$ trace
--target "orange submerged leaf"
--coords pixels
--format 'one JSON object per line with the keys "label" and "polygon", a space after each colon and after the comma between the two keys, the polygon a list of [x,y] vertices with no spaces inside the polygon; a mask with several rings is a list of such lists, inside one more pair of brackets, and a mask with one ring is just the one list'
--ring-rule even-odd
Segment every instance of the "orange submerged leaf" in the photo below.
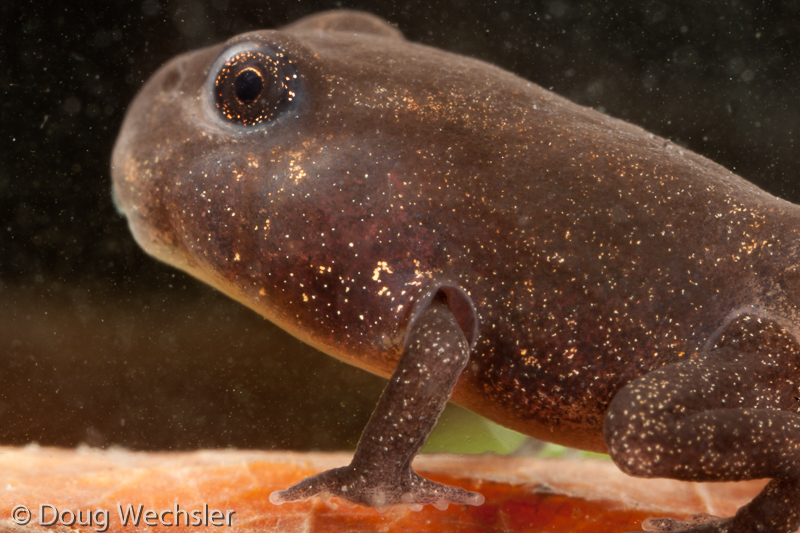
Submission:
{"label": "orange submerged leaf", "polygon": [[[87,525],[89,512],[108,511],[108,533],[134,532],[169,533],[204,530],[248,532],[382,532],[405,531],[428,532],[503,532],[526,531],[613,533],[638,530],[642,520],[651,516],[677,516],[704,513],[727,516],[745,503],[763,486],[763,482],[697,485],[666,480],[640,480],[623,475],[609,461],[470,456],[426,455],[414,463],[419,472],[435,480],[482,492],[487,502],[479,507],[452,506],[443,512],[429,506],[418,512],[399,507],[384,512],[317,500],[274,507],[268,500],[269,494],[325,469],[349,463],[350,453],[286,453],[223,450],[180,453],[151,453],[89,449],[67,450],[31,446],[24,448],[0,448],[0,533],[95,532],[102,529],[96,519]],[[125,511],[130,510],[153,511],[149,525],[140,517],[139,525],[123,525],[118,507]],[[24,526],[14,522],[12,512],[20,504],[30,511],[30,522]],[[58,509],[63,519],[52,527],[43,526],[54,519],[53,509]],[[172,525],[176,510],[182,511],[178,526]],[[202,525],[186,525],[195,517]],[[224,522],[229,515],[232,526]]]}

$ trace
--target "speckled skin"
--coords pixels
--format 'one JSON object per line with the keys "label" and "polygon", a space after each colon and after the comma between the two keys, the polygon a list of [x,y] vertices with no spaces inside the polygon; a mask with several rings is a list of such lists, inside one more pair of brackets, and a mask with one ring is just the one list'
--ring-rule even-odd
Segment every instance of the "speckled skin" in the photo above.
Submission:
{"label": "speckled skin", "polygon": [[[796,365],[800,284],[797,247],[800,213],[797,206],[775,198],[710,161],[639,128],[577,105],[486,63],[404,41],[396,30],[373,18],[340,12],[309,18],[277,31],[254,32],[174,59],[155,74],[132,103],[113,155],[114,191],[138,242],[150,253],[210,283],[321,350],[385,377],[415,355],[406,341],[416,330],[429,327],[424,311],[443,297],[472,349],[452,396],[455,401],[516,430],[550,441],[609,453],[631,474],[700,480],[778,477],[760,498],[786,504],[777,515],[789,525],[768,529],[788,532],[797,527],[797,470],[790,466],[797,454]],[[256,126],[242,126],[221,116],[209,94],[219,56],[247,41],[271,47],[298,76],[288,110]],[[744,517],[735,522],[704,524],[708,531],[753,531],[761,519]],[[735,342],[747,316],[751,334],[781,341]],[[710,432],[719,431],[718,443],[706,443]]]}
{"label": "speckled skin", "polygon": [[349,466],[334,469],[306,479],[287,490],[273,493],[269,500],[277,504],[306,499],[319,494],[344,497],[352,503],[381,508],[392,505],[409,504],[420,510],[427,503],[443,510],[450,504],[480,505],[485,501],[482,495],[431,481],[416,474],[410,466],[435,424],[459,376],[469,360],[469,344],[448,306],[446,299],[438,298],[425,307],[416,323],[420,326],[410,331],[402,360],[395,370],[361,438],[353,460]]}

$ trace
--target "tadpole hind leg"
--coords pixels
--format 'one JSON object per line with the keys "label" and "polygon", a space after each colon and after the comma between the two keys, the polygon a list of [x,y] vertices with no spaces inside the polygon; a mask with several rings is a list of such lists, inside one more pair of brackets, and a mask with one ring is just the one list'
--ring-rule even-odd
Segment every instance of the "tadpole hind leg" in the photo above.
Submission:
{"label": "tadpole hind leg", "polygon": [[800,345],[795,338],[774,321],[744,315],[733,321],[711,350],[685,361],[671,364],[646,374],[624,387],[612,401],[605,420],[604,436],[612,458],[624,472],[641,477],[665,477],[689,481],[726,481],[773,478],[759,495],[739,510],[734,517],[693,523],[655,519],[644,522],[649,531],[685,531],[695,533],[794,533],[800,526],[800,405]]}

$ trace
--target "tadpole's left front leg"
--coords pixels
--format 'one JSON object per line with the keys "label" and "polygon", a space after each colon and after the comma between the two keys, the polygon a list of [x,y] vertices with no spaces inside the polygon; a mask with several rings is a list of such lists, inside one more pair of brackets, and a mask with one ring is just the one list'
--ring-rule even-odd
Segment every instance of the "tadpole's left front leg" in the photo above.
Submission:
{"label": "tadpole's left front leg", "polygon": [[469,344],[444,298],[436,297],[417,320],[409,333],[409,339],[396,368],[359,442],[350,466],[333,469],[306,479],[288,489],[271,493],[270,500],[274,505],[308,499],[314,496],[337,496],[352,503],[379,508],[400,504],[404,504],[419,508],[427,503],[444,510],[450,504],[481,505],[485,498],[478,493],[434,482],[418,475],[411,467],[412,460],[419,452],[436,422],[469,358]]}

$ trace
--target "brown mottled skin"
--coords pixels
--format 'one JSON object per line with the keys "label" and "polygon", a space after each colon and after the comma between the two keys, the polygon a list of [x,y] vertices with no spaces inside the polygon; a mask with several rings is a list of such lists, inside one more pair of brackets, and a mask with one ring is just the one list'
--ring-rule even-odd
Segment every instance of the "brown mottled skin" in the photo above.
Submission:
{"label": "brown mottled skin", "polygon": [[[514,429],[553,442],[608,453],[629,474],[708,481],[770,477],[776,480],[735,518],[691,525],[667,520],[648,525],[661,530],[696,527],[691,531],[794,531],[800,523],[798,380],[800,271],[797,258],[799,207],[775,198],[714,163],[639,128],[580,106],[489,64],[408,42],[378,18],[342,11],[310,17],[277,31],[256,31],[174,59],[157,72],[132,103],[112,157],[115,194],[138,242],[150,253],[206,281],[329,354],[383,376],[395,373],[360,443],[353,464],[272,496],[277,504],[326,492],[367,505],[481,503],[481,496],[416,478],[409,465],[431,428],[454,382],[453,400]],[[235,52],[260,49],[263,85],[250,85]]]}

